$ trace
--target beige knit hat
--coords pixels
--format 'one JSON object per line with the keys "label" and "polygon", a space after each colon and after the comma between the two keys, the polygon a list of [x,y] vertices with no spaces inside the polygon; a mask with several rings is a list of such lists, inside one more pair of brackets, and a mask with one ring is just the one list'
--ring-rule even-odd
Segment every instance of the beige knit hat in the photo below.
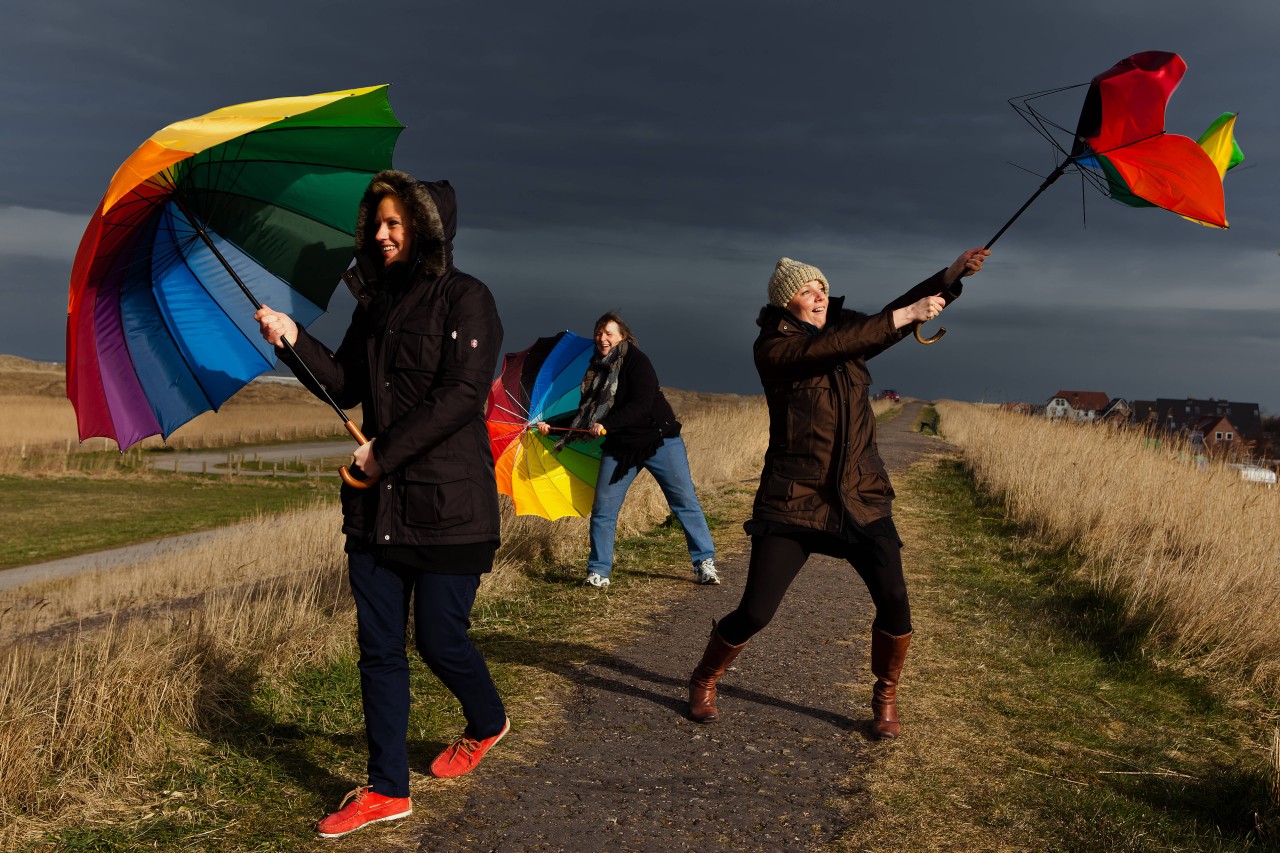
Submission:
{"label": "beige knit hat", "polygon": [[818,268],[784,257],[778,260],[768,286],[769,302],[780,308],[786,308],[794,296],[806,282],[816,280],[821,282],[825,293],[829,296],[829,286],[823,274]]}

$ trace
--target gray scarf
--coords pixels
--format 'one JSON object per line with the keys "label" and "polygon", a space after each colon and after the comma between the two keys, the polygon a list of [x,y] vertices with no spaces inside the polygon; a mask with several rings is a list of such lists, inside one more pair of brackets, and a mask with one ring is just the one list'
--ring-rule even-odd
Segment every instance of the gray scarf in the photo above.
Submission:
{"label": "gray scarf", "polygon": [[[573,420],[569,425],[570,429],[583,430],[605,417],[612,407],[616,396],[620,370],[628,349],[628,342],[624,340],[610,350],[607,356],[592,359],[580,386],[581,400]],[[583,440],[580,433],[570,433],[555,443],[553,451],[559,451],[569,440]]]}

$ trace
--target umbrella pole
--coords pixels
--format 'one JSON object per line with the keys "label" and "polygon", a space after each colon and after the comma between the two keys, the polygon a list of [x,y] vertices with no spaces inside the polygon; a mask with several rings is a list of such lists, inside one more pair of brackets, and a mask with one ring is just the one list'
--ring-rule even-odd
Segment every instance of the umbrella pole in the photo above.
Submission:
{"label": "umbrella pole", "polygon": [[[287,339],[282,336],[281,343],[284,349],[294,357],[294,361],[302,370],[311,383],[313,391],[318,393],[334,410],[342,420],[344,426],[359,445],[368,444],[368,439],[318,380]],[[213,242],[199,220],[174,197],[174,203],[193,226],[201,239],[222,265],[256,309],[261,309],[263,305],[250,290]],[[375,481],[371,479],[359,479],[352,475],[345,465],[338,470],[342,480],[353,487],[364,489],[370,487]]]}
{"label": "umbrella pole", "polygon": [[[1072,158],[1067,158],[1048,176],[1040,186],[994,235],[985,245],[983,249],[990,249],[994,244],[1047,188],[1057,180],[1074,161]],[[928,345],[935,343],[945,335],[946,331],[945,327],[939,327],[937,333],[928,338],[924,338],[921,334],[922,321],[915,321],[912,327],[913,332],[918,342]],[[959,295],[948,288],[947,292],[953,298]],[[957,279],[957,285],[961,279]]]}

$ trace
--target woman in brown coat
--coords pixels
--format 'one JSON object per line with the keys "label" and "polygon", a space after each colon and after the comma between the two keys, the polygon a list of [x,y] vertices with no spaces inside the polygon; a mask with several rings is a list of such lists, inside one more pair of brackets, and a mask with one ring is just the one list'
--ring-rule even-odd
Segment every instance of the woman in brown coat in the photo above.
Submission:
{"label": "woman in brown coat", "polygon": [[770,440],[751,519],[744,526],[753,543],[745,589],[739,606],[714,626],[705,653],[690,679],[690,714],[699,723],[717,719],[716,682],[749,640],[768,624],[790,585],[813,552],[845,558],[864,580],[875,606],[871,647],[872,671],[877,679],[873,692],[873,734],[878,738],[898,737],[900,730],[896,708],[896,688],[912,633],[909,605],[900,557],[901,543],[891,517],[892,489],[875,442],[875,419],[867,397],[871,379],[864,362],[908,336],[914,322],[931,320],[960,292],[960,278],[979,271],[989,251],[975,248],[962,254],[955,262],[872,315],[843,310],[843,298],[829,299],[828,283],[818,268],[782,257],[769,283],[769,301],[756,320],[761,329],[754,346],[754,360],[765,391],[770,419]]}

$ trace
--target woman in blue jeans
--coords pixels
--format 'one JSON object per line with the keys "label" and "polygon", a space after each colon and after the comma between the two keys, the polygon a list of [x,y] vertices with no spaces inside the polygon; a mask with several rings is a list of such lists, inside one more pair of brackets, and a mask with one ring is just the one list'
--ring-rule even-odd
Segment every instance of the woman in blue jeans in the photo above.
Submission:
{"label": "woman in blue jeans", "polygon": [[[582,400],[569,428],[604,437],[603,455],[597,481],[590,522],[590,550],[585,583],[598,589],[609,587],[618,514],[630,486],[641,469],[649,470],[660,487],[672,511],[684,529],[696,582],[703,584],[720,583],[714,558],[714,544],[692,482],[685,446],[680,436],[681,426],[661,391],[653,365],[636,344],[635,337],[620,316],[610,311],[597,320],[594,331],[596,351],[582,382]],[[545,434],[553,428],[543,421],[537,427]]]}

